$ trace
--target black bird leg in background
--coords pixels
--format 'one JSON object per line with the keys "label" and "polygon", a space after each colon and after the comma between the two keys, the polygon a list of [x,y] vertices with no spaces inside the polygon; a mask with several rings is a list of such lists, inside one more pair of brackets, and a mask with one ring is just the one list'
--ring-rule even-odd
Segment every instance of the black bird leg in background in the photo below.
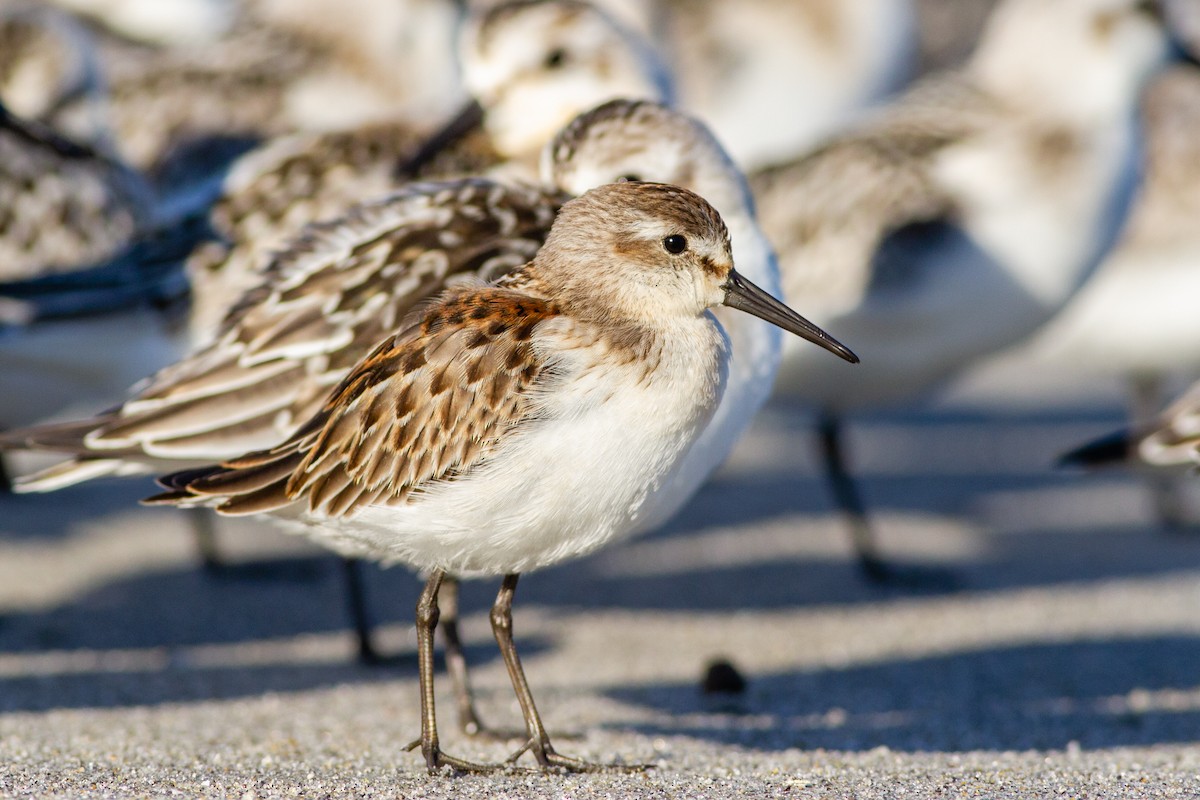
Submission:
{"label": "black bird leg in background", "polygon": [[860,572],[870,584],[941,590],[954,588],[957,582],[953,574],[946,570],[934,567],[904,566],[895,565],[881,555],[857,484],[847,468],[843,445],[841,420],[833,412],[825,411],[819,416],[818,427],[825,473],[836,502],[848,525]]}

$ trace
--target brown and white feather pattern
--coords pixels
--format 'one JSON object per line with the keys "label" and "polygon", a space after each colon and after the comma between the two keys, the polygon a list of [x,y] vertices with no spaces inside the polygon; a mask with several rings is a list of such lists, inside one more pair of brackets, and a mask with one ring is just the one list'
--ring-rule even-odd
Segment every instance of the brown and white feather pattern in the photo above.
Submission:
{"label": "brown and white feather pattern", "polygon": [[258,283],[271,255],[312,222],[339,218],[354,204],[372,198],[379,198],[397,189],[406,178],[451,178],[476,173],[494,164],[498,157],[476,137],[448,149],[417,174],[408,177],[400,172],[425,141],[425,133],[404,122],[370,124],[355,129],[318,134],[299,134],[278,138],[240,159],[224,183],[222,195],[211,210],[210,223],[221,240],[206,243],[193,254],[187,264],[195,295],[190,324],[194,340],[202,343],[210,338],[234,299]]}
{"label": "brown and white feather pattern", "polygon": [[0,281],[16,281],[46,274],[67,272],[97,265],[117,255],[142,228],[148,216],[147,195],[139,179],[131,171],[88,148],[73,143],[41,126],[21,120],[0,109]]}
{"label": "brown and white feather pattern", "polygon": [[751,176],[751,184],[758,206],[760,224],[778,252],[787,297],[819,298],[833,310],[852,306],[864,295],[871,281],[871,257],[885,236],[903,226],[953,216],[954,201],[939,184],[934,173],[935,160],[946,149],[988,129],[1000,115],[992,100],[959,77],[947,75],[923,84],[859,132],[844,135],[797,161],[765,169]]}
{"label": "brown and white feather pattern", "polygon": [[[312,228],[299,242],[272,262],[261,285],[231,311],[218,338],[209,346],[155,375],[121,407],[94,420],[90,426],[48,427],[25,432],[20,444],[74,452],[82,461],[107,460],[114,471],[128,471],[139,464],[156,470],[223,458],[278,442],[319,409],[323,398],[370,349],[402,325],[410,310],[457,282],[491,280],[530,260],[543,241],[562,199],[543,190],[473,179],[415,185],[386,199],[358,207],[347,218]],[[48,471],[57,481],[79,463]]]}
{"label": "brown and white feather pattern", "polygon": [[122,155],[140,169],[149,170],[162,163],[176,147],[210,137],[241,137],[258,138],[289,133],[294,129],[285,112],[285,91],[295,77],[306,73],[321,55],[305,43],[272,31],[248,30],[206,47],[155,48],[133,45],[109,36],[101,41],[101,56],[107,84],[106,112]]}
{"label": "brown and white feather pattern", "polygon": [[559,315],[553,303],[526,293],[498,288],[451,291],[423,316],[419,324],[385,341],[350,373],[309,423],[281,446],[234,460],[209,476],[187,483],[191,495],[222,497],[218,508],[225,513],[258,513],[300,501],[311,512],[340,517],[370,505],[397,505],[436,482],[454,480],[485,459],[496,443],[527,419],[536,407],[535,387],[546,366],[530,344],[538,324]]}

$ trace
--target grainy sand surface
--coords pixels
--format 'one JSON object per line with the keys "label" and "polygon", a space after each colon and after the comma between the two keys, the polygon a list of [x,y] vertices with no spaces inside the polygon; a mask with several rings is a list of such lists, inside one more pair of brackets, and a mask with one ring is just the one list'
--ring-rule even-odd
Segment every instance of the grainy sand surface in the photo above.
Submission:
{"label": "grainy sand surface", "polygon": [[[526,577],[517,593],[516,632],[543,715],[562,752],[654,767],[634,775],[430,777],[406,746],[419,727],[411,611],[420,584],[403,569],[369,571],[369,592],[394,664],[373,669],[354,665],[336,561],[253,520],[221,524],[221,542],[246,573],[216,580],[198,570],[183,514],[134,507],[148,484],[111,482],[52,495],[0,499],[0,794],[12,796],[451,797],[519,798],[730,797],[1200,797],[1200,535],[1170,535],[1157,528],[1139,479],[1121,474],[1084,477],[1048,468],[1057,452],[1120,423],[1121,398],[1114,384],[1032,372],[1019,362],[979,373],[934,407],[862,417],[852,425],[851,444],[888,551],[904,561],[950,570],[957,590],[918,593],[865,587],[851,566],[846,538],[820,481],[804,416],[772,405],[724,471],[670,528],[582,561]],[[497,726],[515,727],[521,720],[486,624],[492,583],[464,587],[465,633],[484,715]],[[720,656],[732,661],[749,682],[743,695],[717,700],[697,690],[706,664]],[[501,759],[513,745],[470,742],[456,732],[447,693],[441,705],[445,749],[473,759]]]}

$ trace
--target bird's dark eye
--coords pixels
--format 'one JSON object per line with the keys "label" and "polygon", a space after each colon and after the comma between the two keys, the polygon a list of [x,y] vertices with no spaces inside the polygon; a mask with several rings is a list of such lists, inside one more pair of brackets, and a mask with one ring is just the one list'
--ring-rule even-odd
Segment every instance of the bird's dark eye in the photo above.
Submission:
{"label": "bird's dark eye", "polygon": [[617,182],[639,182],[643,180],[642,177],[636,174],[628,174],[620,176]]}
{"label": "bird's dark eye", "polygon": [[668,253],[675,254],[679,254],[687,250],[688,246],[687,240],[684,236],[676,234],[665,237],[662,241],[663,247]]}
{"label": "bird's dark eye", "polygon": [[557,69],[563,66],[567,60],[567,53],[565,49],[561,48],[557,48],[549,53],[546,57],[544,63],[545,68],[550,69]]}

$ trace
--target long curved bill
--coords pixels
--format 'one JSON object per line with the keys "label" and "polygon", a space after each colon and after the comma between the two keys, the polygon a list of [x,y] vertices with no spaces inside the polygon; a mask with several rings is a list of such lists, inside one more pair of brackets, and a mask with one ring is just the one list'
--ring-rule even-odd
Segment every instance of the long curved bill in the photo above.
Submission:
{"label": "long curved bill", "polygon": [[732,269],[723,287],[725,291],[724,305],[749,313],[830,351],[850,363],[859,363],[860,359],[850,350],[817,326],[800,315],[759,287],[747,280]]}

